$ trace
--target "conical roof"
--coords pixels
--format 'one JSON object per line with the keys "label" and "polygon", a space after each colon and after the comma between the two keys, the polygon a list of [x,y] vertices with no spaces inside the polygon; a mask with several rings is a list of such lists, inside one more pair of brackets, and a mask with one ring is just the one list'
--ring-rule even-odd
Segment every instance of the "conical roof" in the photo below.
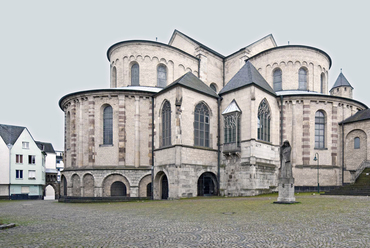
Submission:
{"label": "conical roof", "polygon": [[253,65],[250,61],[247,61],[246,63],[234,76],[225,86],[219,93],[220,95],[233,90],[253,84],[274,95],[276,95],[275,92],[254,66]]}
{"label": "conical roof", "polygon": [[333,89],[339,87],[345,86],[350,87],[353,89],[353,88],[345,77],[342,72],[341,72],[338,77],[333,87],[331,88]]}

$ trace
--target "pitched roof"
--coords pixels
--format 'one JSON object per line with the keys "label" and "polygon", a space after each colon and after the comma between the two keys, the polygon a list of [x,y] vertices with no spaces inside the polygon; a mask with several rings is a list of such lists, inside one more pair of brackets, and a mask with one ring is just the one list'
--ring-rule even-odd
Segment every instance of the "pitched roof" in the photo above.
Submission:
{"label": "pitched roof", "polygon": [[353,90],[353,88],[345,77],[342,72],[341,72],[338,77],[333,87],[332,88],[332,89],[343,86],[347,86],[352,88]]}
{"label": "pitched roof", "polygon": [[47,143],[38,141],[35,141],[35,142],[41,151],[44,151],[48,153],[55,153],[55,151],[51,143]]}
{"label": "pitched roof", "polygon": [[191,72],[188,72],[179,78],[169,85],[164,88],[163,89],[163,90],[156,94],[160,94],[164,92],[177,85],[181,85],[182,86],[210,96],[215,98],[219,98],[218,94],[202,81]]}
{"label": "pitched roof", "polygon": [[267,82],[257,70],[249,60],[246,63],[234,76],[224,87],[219,93],[220,95],[230,91],[232,91],[245,86],[253,84],[274,95],[276,95],[275,92]]}
{"label": "pitched roof", "polygon": [[228,106],[222,113],[222,115],[235,112],[241,112],[241,111],[238,105],[235,100],[234,98],[231,103]]}
{"label": "pitched roof", "polygon": [[26,127],[15,126],[0,124],[0,135],[4,141],[7,145],[9,144],[14,145],[14,144],[25,128]]}
{"label": "pitched roof", "polygon": [[173,34],[170,40],[171,41],[173,36],[174,36],[175,33],[178,33],[184,36],[201,47],[202,48],[218,56],[219,57],[224,58],[225,56],[217,52],[201,43],[190,37],[179,31],[175,29]]}
{"label": "pitched roof", "polygon": [[340,124],[345,124],[355,122],[366,120],[369,120],[370,118],[370,109],[367,109],[359,111],[357,113],[353,115],[339,123]]}

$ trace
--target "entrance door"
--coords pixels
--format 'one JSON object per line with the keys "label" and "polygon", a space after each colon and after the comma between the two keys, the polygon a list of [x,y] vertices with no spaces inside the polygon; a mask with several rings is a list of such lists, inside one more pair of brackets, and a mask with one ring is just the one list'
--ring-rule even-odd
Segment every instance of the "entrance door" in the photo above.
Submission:
{"label": "entrance door", "polygon": [[119,181],[114,182],[111,186],[111,196],[126,196],[126,187],[124,183]]}
{"label": "entrance door", "polygon": [[163,175],[161,180],[162,190],[161,189],[162,193],[161,199],[166,199],[167,201],[168,197],[168,180],[166,175]]}
{"label": "entrance door", "polygon": [[198,180],[198,196],[208,196],[217,195],[217,187],[216,180],[215,176],[211,173],[206,172],[201,175]]}

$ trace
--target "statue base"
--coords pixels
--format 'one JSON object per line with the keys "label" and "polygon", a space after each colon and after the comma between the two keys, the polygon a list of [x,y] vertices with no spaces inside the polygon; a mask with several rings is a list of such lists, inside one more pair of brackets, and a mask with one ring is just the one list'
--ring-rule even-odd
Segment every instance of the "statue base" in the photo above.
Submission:
{"label": "statue base", "polygon": [[287,204],[296,203],[294,195],[294,178],[280,178],[279,177],[278,196],[277,202],[273,202],[276,203]]}

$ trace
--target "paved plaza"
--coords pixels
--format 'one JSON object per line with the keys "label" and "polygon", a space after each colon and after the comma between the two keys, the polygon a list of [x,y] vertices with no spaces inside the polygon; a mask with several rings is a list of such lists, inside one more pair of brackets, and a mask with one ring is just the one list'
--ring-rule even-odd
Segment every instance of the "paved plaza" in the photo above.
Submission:
{"label": "paved plaza", "polygon": [[273,204],[277,197],[221,198],[208,198],[165,201],[126,202],[114,203],[89,203],[85,204],[61,203],[54,201],[0,201],[0,221],[7,223],[12,222],[18,224],[15,228],[0,230],[0,247],[337,247],[370,247],[370,197],[302,195],[297,195],[296,199],[301,204],[287,205]]}

